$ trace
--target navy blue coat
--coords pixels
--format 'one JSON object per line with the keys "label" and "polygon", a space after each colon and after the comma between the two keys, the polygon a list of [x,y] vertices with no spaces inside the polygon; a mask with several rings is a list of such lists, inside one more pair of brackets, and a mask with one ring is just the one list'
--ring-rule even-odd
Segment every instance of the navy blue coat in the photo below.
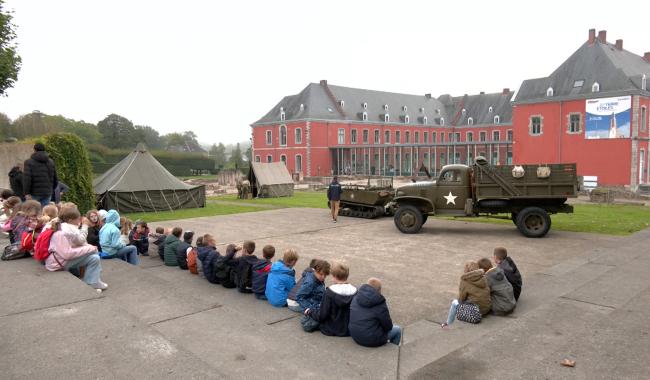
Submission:
{"label": "navy blue coat", "polygon": [[335,201],[340,200],[342,192],[342,188],[340,184],[337,182],[332,181],[329,186],[327,192],[328,200],[332,201],[333,200]]}
{"label": "navy blue coat", "polygon": [[385,299],[377,290],[368,284],[364,284],[359,288],[357,293],[350,305],[349,333],[356,343],[368,347],[374,347],[381,346],[387,343],[388,337],[388,332],[392,329],[393,325]]}
{"label": "navy blue coat", "polygon": [[271,268],[272,262],[266,259],[260,259],[252,266],[252,289],[253,293],[258,294],[264,295],[266,290],[266,284],[269,272]]}
{"label": "navy blue coat", "polygon": [[322,301],[325,290],[324,283],[319,280],[315,277],[314,272],[311,272],[306,275],[300,288],[296,296],[296,302],[304,309],[314,309],[319,307]]}
{"label": "navy blue coat", "polygon": [[185,242],[187,241],[181,241],[178,245],[176,249],[176,256],[180,269],[188,270],[187,259],[187,249],[191,247],[191,243]]}
{"label": "navy blue coat", "polygon": [[198,247],[197,251],[199,260],[201,260],[203,268],[203,272],[207,280],[212,283],[219,283],[215,276],[214,263],[216,263],[217,259],[221,257],[220,253],[213,247],[203,246],[205,247]]}

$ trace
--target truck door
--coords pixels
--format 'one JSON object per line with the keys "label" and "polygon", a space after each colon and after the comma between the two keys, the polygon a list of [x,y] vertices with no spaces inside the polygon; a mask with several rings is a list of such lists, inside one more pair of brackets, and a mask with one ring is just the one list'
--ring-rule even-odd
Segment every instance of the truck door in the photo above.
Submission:
{"label": "truck door", "polygon": [[437,182],[437,193],[435,202],[436,210],[442,213],[448,212],[454,214],[458,212],[464,215],[465,201],[470,196],[469,192],[470,188],[467,168],[451,167],[453,168],[443,169]]}

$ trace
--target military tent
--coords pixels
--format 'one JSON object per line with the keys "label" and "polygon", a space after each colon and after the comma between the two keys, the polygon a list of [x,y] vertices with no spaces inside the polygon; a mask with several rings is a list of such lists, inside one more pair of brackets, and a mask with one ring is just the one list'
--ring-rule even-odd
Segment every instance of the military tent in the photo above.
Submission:
{"label": "military tent", "polygon": [[187,208],[205,207],[205,187],[188,185],[169,173],[153,156],[141,142],[130,154],[102,175],[94,180],[93,184],[99,207],[106,209],[114,209],[120,212],[147,212],[168,211]]}
{"label": "military tent", "polygon": [[290,174],[285,164],[281,162],[265,163],[252,162],[249,173],[248,178],[250,182],[251,190],[253,197],[265,198],[274,197],[292,196],[293,192],[294,184]]}

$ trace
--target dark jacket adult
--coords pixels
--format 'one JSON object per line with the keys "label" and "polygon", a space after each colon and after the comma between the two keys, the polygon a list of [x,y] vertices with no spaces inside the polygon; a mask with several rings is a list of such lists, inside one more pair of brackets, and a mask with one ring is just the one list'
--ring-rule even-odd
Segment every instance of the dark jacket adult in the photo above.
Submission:
{"label": "dark jacket adult", "polygon": [[350,309],[349,334],[357,344],[368,347],[377,347],[386,344],[388,339],[388,332],[393,328],[393,323],[384,297],[374,288],[368,284],[364,284],[359,288],[357,293],[350,305]]}
{"label": "dark jacket adult", "polygon": [[518,300],[521,293],[522,287],[522,279],[521,274],[513,260],[509,257],[506,257],[498,266],[503,270],[506,277],[513,287],[513,289],[515,300]]}
{"label": "dark jacket adult", "polygon": [[459,296],[458,298],[460,302],[468,302],[476,304],[479,308],[482,315],[486,315],[490,311],[491,305],[490,289],[487,283],[484,270],[482,268],[462,274],[459,287]]}
{"label": "dark jacket adult", "polygon": [[88,243],[98,248],[98,251],[101,251],[100,241],[99,238],[99,234],[100,228],[97,226],[92,226],[88,227],[88,232],[87,237],[86,239]]}
{"label": "dark jacket adult", "polygon": [[323,298],[325,287],[323,282],[316,278],[314,272],[311,272],[306,275],[300,288],[296,296],[296,302],[305,310],[318,308]]}
{"label": "dark jacket adult", "polygon": [[332,201],[336,201],[340,200],[342,192],[342,188],[338,181],[334,180],[330,183],[330,184],[327,191],[328,200]]}
{"label": "dark jacket adult", "polygon": [[252,290],[254,294],[264,295],[266,290],[266,285],[268,277],[272,264],[273,263],[269,260],[262,258],[255,263],[252,268]]}
{"label": "dark jacket adult", "polygon": [[323,299],[319,307],[310,313],[311,317],[319,322],[319,329],[324,335],[333,336],[348,336],[349,332],[348,328],[350,313],[350,305],[357,291],[356,287],[350,284],[334,284],[326,289]]}
{"label": "dark jacket adult", "polygon": [[177,248],[180,243],[179,238],[172,234],[171,234],[166,237],[164,244],[164,264],[167,266],[178,266],[179,264],[176,257],[176,252]]}
{"label": "dark jacket adult", "polygon": [[30,195],[34,197],[48,197],[52,195],[55,187],[58,182],[55,166],[53,160],[49,158],[48,152],[43,151],[37,151],[32,154],[30,159],[26,160],[24,164],[23,185],[23,190],[25,195]]}
{"label": "dark jacket adult", "polygon": [[296,296],[302,285],[307,274],[313,272],[313,268],[309,267],[308,267],[302,271],[301,277],[295,284],[290,291],[287,297],[289,299],[294,301],[296,300]]}
{"label": "dark jacket adult", "polygon": [[252,268],[258,261],[257,256],[253,255],[244,255],[238,258],[234,258],[231,265],[233,266],[234,274],[234,280],[239,292],[246,293],[252,293]]}
{"label": "dark jacket adult", "polygon": [[516,305],[516,300],[515,300],[512,286],[508,281],[502,269],[498,267],[494,267],[486,272],[486,275],[491,296],[491,308],[494,313],[498,315],[504,315],[513,311]]}
{"label": "dark jacket adult", "polygon": [[178,245],[176,249],[176,258],[180,269],[186,270],[188,269],[187,258],[187,249],[191,247],[190,243],[186,241],[181,241]]}
{"label": "dark jacket adult", "polygon": [[14,194],[22,199],[24,198],[23,177],[23,173],[21,169],[17,166],[12,168],[8,174],[10,183],[10,187]]}
{"label": "dark jacket adult", "polygon": [[61,202],[61,200],[63,193],[66,193],[70,191],[69,186],[68,186],[64,183],[60,181],[57,181],[59,182],[55,185],[53,194],[51,200],[57,204]]}
{"label": "dark jacket adult", "polygon": [[210,283],[219,283],[215,275],[214,267],[217,261],[221,256],[215,247],[204,246],[197,248],[198,253],[198,257],[202,264],[203,270],[204,275]]}

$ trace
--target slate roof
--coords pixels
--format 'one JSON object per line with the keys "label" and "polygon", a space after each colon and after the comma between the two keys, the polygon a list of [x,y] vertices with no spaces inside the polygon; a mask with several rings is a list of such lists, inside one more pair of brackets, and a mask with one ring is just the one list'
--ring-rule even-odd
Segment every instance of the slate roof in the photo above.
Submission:
{"label": "slate roof", "polygon": [[[446,104],[447,112],[450,116],[450,120],[449,125],[458,126],[467,126],[470,116],[473,120],[473,125],[495,124],[494,122],[495,116],[499,115],[499,124],[511,124],[512,120],[512,105],[511,100],[514,94],[513,91],[504,91],[505,92],[473,95],[466,95],[459,97],[451,97],[445,94],[439,98]],[[465,109],[465,114],[461,111]]]}
{"label": "slate roof", "polygon": [[[522,103],[542,100],[549,101],[557,100],[557,98],[576,98],[613,96],[632,91],[641,91],[641,81],[644,73],[650,82],[650,64],[643,57],[630,52],[624,49],[618,50],[614,44],[608,43],[602,43],[597,38],[593,44],[586,42],[578,49],[548,77],[525,80],[516,95],[515,103]],[[592,86],[594,82],[598,82],[600,89],[597,93],[592,93]],[[553,97],[547,97],[546,93],[549,87],[553,87]],[[584,80],[583,86],[574,86],[574,82]]]}

